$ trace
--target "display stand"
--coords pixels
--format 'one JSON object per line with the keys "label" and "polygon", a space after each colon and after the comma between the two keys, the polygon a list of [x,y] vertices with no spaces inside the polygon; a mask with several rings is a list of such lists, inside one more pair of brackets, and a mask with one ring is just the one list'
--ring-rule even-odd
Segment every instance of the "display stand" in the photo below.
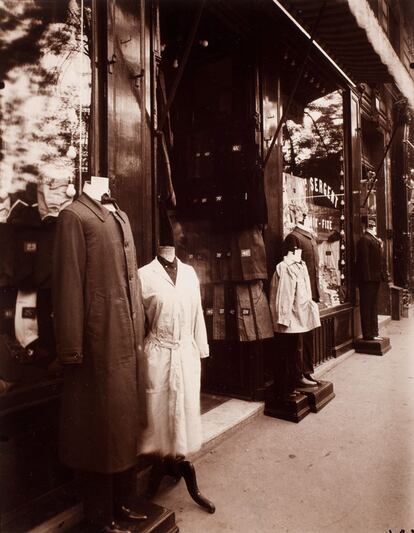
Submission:
{"label": "display stand", "polygon": [[215,513],[215,505],[209,500],[202,495],[198,487],[197,482],[195,469],[193,464],[182,456],[176,458],[168,457],[156,459],[151,471],[146,496],[148,499],[152,499],[156,494],[163,478],[166,475],[173,477],[177,483],[182,478],[184,478],[188,492],[193,500],[210,513]]}
{"label": "display stand", "polygon": [[270,388],[266,396],[264,414],[268,416],[294,422],[298,423],[311,412],[309,401],[307,396],[301,393],[292,398],[278,398]]}
{"label": "display stand", "polygon": [[299,392],[307,396],[311,412],[317,413],[330,402],[335,396],[332,382],[318,380],[319,385],[315,388],[310,389],[304,388],[296,388]]}
{"label": "display stand", "polygon": [[379,340],[365,340],[362,338],[358,338],[354,343],[354,348],[357,353],[362,353],[381,356],[383,355],[391,349],[390,338],[384,337]]}
{"label": "display stand", "polygon": [[[147,515],[147,519],[143,521],[130,521],[118,520],[119,524],[127,528],[134,533],[178,533],[179,530],[175,522],[175,513],[168,509],[153,503],[149,501],[143,500],[137,498],[137,503],[132,507],[139,512]],[[91,525],[85,524],[81,524],[70,530],[76,533],[98,533],[98,531],[102,531],[102,528],[97,528]]]}

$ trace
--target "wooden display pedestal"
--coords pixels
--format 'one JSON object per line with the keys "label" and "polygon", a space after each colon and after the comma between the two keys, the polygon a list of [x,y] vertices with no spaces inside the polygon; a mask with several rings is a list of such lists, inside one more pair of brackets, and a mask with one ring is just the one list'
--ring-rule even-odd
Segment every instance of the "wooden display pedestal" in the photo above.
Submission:
{"label": "wooden display pedestal", "polygon": [[[178,533],[179,530],[175,522],[175,513],[161,506],[157,505],[152,502],[144,500],[137,500],[137,504],[133,507],[139,512],[147,515],[147,520],[139,521],[128,521],[120,520],[117,522],[127,528],[134,533]],[[102,531],[102,528],[96,528],[90,525],[80,524],[70,531],[81,533],[97,533],[98,531]]]}
{"label": "wooden display pedestal", "polygon": [[310,407],[308,397],[303,394],[298,394],[295,398],[287,399],[281,399],[276,397],[274,391],[270,390],[266,395],[264,414],[268,416],[294,422],[298,423],[306,416],[310,413]]}
{"label": "wooden display pedestal", "polygon": [[354,348],[357,353],[362,353],[381,356],[383,355],[391,349],[390,338],[384,337],[380,340],[365,340],[362,338],[358,338],[354,343]]}
{"label": "wooden display pedestal", "polygon": [[327,381],[323,381],[319,380],[320,385],[319,383],[318,387],[310,389],[304,388],[296,388],[300,393],[306,395],[308,399],[309,403],[310,409],[313,413],[317,413],[332,400],[335,396],[332,382]]}

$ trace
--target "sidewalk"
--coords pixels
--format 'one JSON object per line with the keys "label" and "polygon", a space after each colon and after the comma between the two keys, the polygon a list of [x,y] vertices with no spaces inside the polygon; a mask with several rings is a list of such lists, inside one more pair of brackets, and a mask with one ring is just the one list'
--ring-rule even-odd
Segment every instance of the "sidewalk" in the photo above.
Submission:
{"label": "sidewalk", "polygon": [[334,383],[336,398],[318,414],[311,414],[298,424],[266,417],[260,413],[247,424],[195,461],[201,491],[216,503],[216,514],[210,515],[194,504],[181,481],[177,486],[165,485],[156,501],[175,511],[180,533],[220,533],[224,532],[253,533],[283,532],[296,533],[337,533],[341,532],[376,533],[414,529],[414,388],[414,317],[387,324],[382,333],[391,337],[392,350],[382,357],[360,354],[354,354],[323,376]]}

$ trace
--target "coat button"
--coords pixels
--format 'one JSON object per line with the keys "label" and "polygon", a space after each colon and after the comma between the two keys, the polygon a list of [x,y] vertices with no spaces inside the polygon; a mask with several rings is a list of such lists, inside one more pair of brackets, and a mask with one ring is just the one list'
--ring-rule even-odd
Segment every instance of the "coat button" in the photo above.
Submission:
{"label": "coat button", "polygon": [[133,276],[131,273],[129,276],[129,280],[132,281],[133,280]]}
{"label": "coat button", "polygon": [[133,312],[132,314],[132,318],[135,319],[136,317],[136,312]]}
{"label": "coat button", "polygon": [[75,353],[73,356],[73,357],[75,360],[79,360],[80,359],[80,355],[79,353]]}
{"label": "coat button", "polygon": [[129,243],[127,240],[125,243],[125,248],[128,248],[129,247]]}

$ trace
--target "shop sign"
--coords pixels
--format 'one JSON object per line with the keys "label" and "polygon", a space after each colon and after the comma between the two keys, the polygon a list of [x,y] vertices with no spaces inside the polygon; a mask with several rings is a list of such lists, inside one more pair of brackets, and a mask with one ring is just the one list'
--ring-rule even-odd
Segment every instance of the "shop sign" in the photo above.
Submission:
{"label": "shop sign", "polygon": [[318,178],[309,178],[310,189],[312,193],[317,193],[321,194],[330,200],[330,201],[336,209],[338,205],[338,198],[337,194],[333,191],[332,187],[322,180]]}

